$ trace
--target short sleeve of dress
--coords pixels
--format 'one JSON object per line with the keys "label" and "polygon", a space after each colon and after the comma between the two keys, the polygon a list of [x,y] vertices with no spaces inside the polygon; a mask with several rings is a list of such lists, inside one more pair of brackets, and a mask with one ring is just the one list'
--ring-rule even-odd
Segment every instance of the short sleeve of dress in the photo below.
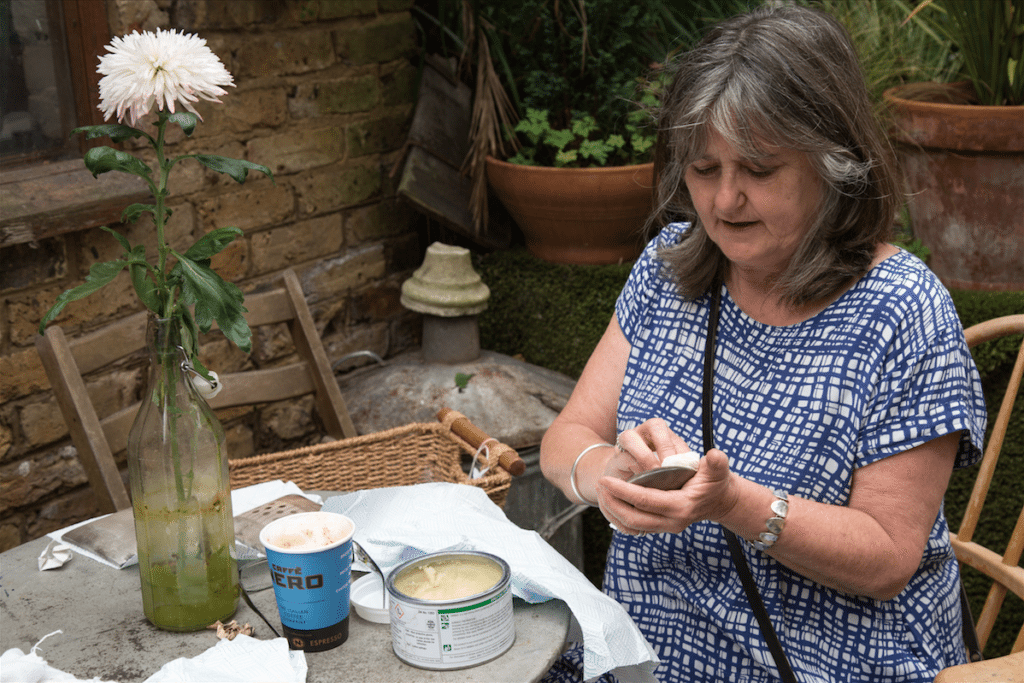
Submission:
{"label": "short sleeve of dress", "polygon": [[900,273],[904,278],[894,285],[890,301],[892,306],[877,326],[878,333],[889,337],[886,355],[864,419],[857,466],[862,466],[904,451],[951,432],[962,432],[955,464],[958,468],[974,464],[981,458],[986,422],[986,407],[979,377],[965,340],[961,324],[948,293],[922,265],[922,271]]}
{"label": "short sleeve of dress", "polygon": [[650,308],[652,299],[660,288],[654,283],[660,277],[661,263],[658,257],[658,251],[661,247],[677,243],[690,224],[674,223],[666,226],[648,243],[634,265],[628,278],[617,300],[615,310],[617,320],[626,339],[632,343],[644,319],[644,311]]}

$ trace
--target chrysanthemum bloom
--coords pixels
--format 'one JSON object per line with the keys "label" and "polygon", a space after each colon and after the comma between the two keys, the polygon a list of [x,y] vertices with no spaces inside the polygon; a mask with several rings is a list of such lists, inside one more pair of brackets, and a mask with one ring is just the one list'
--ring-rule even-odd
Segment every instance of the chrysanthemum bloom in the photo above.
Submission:
{"label": "chrysanthemum bloom", "polygon": [[234,86],[232,76],[206,44],[206,40],[193,35],[157,29],[157,33],[145,32],[114,38],[107,47],[109,53],[101,57],[97,71],[104,76],[99,82],[100,108],[107,120],[116,111],[118,123],[128,114],[132,126],[150,111],[155,101],[158,110],[165,109],[174,114],[176,99],[187,110],[199,116],[192,104],[202,98],[209,101],[220,102],[217,97],[227,93],[221,86]]}

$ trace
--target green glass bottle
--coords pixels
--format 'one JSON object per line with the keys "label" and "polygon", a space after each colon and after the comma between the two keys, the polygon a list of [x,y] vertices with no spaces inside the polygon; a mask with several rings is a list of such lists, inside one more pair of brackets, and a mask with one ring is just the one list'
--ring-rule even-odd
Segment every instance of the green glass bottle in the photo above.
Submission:
{"label": "green glass bottle", "polygon": [[202,629],[218,620],[227,621],[236,611],[239,592],[225,432],[208,404],[192,385],[189,368],[181,343],[179,326],[151,315],[147,335],[151,358],[149,379],[138,414],[129,434],[127,452],[144,612],[147,619],[157,627],[173,631],[190,631]]}

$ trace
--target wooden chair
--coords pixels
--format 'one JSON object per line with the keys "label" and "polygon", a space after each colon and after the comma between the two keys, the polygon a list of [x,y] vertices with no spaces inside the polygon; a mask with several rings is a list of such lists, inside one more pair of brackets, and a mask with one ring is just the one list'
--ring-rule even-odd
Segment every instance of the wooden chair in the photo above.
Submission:
{"label": "wooden chair", "polygon": [[[1008,590],[1024,600],[1024,569],[1020,565],[1024,539],[1024,507],[1020,513],[1010,539],[1002,554],[972,541],[979,522],[1007,430],[1011,413],[1024,373],[1024,344],[1022,344],[992,430],[964,516],[957,534],[951,534],[952,545],[960,563],[971,566],[993,581],[984,606],[976,621],[976,629],[980,646],[984,650]],[[1024,624],[1021,625],[1010,654],[999,658],[952,667],[941,672],[934,680],[938,683],[963,683],[986,681],[1024,683]],[[991,320],[972,326],[965,331],[968,345],[973,347],[984,342],[1015,334],[1024,334],[1024,315],[1012,315]]]}
{"label": "wooden chair", "polygon": [[[36,337],[36,346],[76,448],[102,512],[112,512],[129,507],[131,503],[113,455],[126,447],[128,434],[139,407],[138,402],[100,420],[85,385],[82,376],[145,348],[148,312],[141,312],[76,339],[68,340],[59,326],[49,326],[44,334]],[[214,409],[284,400],[314,393],[318,412],[328,434],[338,439],[357,435],[295,272],[288,270],[283,275],[283,287],[247,296],[244,303],[248,311],[246,318],[251,328],[282,322],[288,322],[293,342],[301,360],[291,365],[222,375],[223,390],[209,402]]]}

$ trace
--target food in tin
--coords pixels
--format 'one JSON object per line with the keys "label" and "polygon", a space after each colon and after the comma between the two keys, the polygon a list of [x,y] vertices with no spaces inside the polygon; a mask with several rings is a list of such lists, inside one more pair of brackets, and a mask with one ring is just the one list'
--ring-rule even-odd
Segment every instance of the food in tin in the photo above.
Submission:
{"label": "food in tin", "polygon": [[502,578],[502,568],[493,562],[483,558],[461,557],[455,559],[442,559],[409,568],[395,579],[394,585],[397,590],[410,597],[421,600],[440,601],[458,600],[487,591],[496,585]]}

